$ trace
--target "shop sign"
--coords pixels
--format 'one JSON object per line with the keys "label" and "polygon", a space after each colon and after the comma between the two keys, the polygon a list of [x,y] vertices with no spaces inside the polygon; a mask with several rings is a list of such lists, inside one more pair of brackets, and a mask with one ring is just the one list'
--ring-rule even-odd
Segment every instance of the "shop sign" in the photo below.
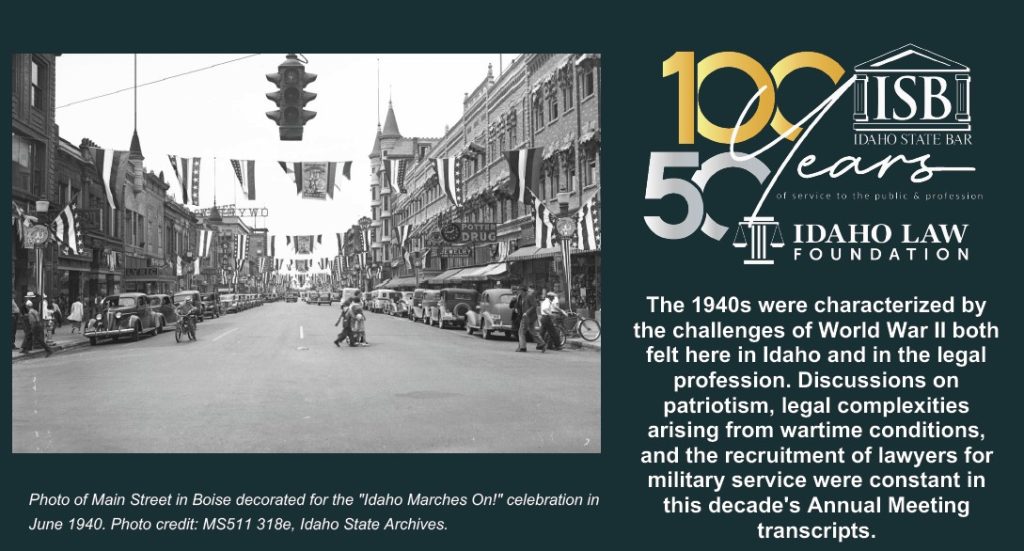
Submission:
{"label": "shop sign", "polygon": [[472,249],[468,247],[440,247],[438,251],[439,256],[447,258],[466,258],[470,257],[472,253]]}

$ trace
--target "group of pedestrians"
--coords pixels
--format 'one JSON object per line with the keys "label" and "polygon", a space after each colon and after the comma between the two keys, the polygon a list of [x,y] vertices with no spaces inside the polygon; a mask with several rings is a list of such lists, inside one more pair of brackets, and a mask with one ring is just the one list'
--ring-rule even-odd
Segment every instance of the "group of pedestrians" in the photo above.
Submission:
{"label": "group of pedestrians", "polygon": [[[19,307],[16,301],[12,298],[12,330],[11,339],[12,349],[16,349],[16,333],[20,320],[24,334],[21,346],[21,352],[26,354],[35,348],[42,348],[48,358],[52,353],[46,339],[46,321],[40,311],[36,309],[36,305],[33,299],[37,298],[31,291],[27,296],[22,308]],[[47,311],[44,297],[42,304],[43,312]]]}
{"label": "group of pedestrians", "polygon": [[16,342],[16,334],[19,328],[23,329],[24,334],[20,349],[23,353],[27,353],[34,349],[44,349],[48,357],[52,353],[47,340],[48,336],[52,337],[57,329],[63,326],[65,321],[71,325],[71,333],[82,332],[82,323],[85,318],[85,306],[81,300],[76,300],[66,307],[70,310],[66,317],[59,301],[51,301],[47,295],[40,297],[29,291],[20,307],[16,299],[12,298],[11,327],[11,340],[12,350],[19,348]]}
{"label": "group of pedestrians", "polygon": [[333,342],[338,347],[347,339],[350,347],[361,346],[367,346],[365,334],[366,317],[363,311],[361,291],[357,291],[354,295],[343,300],[339,317],[335,324],[336,327],[343,323],[342,330]]}
{"label": "group of pedestrians", "polygon": [[[518,333],[519,345],[516,352],[527,352],[527,333],[536,345],[536,349],[544,352],[548,349],[557,350],[561,349],[558,333],[553,321],[553,316],[563,313],[558,303],[557,295],[553,292],[544,292],[542,300],[538,300],[534,286],[528,285],[513,298],[510,305],[513,312],[513,325],[518,325]],[[538,332],[538,322],[541,328]]]}

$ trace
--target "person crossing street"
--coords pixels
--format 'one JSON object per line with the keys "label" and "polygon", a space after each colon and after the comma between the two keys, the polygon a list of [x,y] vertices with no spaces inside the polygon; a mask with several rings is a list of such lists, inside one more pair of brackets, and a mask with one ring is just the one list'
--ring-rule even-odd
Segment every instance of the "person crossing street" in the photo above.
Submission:
{"label": "person crossing street", "polygon": [[521,296],[518,302],[517,306],[522,311],[519,330],[519,343],[518,352],[527,352],[526,339],[527,332],[535,342],[538,348],[543,353],[546,349],[546,345],[536,329],[539,305],[535,293],[535,289],[531,284],[527,289],[525,296]]}

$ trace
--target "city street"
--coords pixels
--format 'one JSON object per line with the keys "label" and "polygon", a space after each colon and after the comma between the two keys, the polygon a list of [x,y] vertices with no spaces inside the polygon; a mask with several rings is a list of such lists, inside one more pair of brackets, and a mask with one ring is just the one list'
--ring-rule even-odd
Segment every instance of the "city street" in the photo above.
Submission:
{"label": "city street", "polygon": [[378,314],[367,314],[367,347],[333,346],[339,305],[325,306],[277,302],[198,324],[198,341],[176,343],[172,331],[133,342],[106,342],[12,365],[12,446],[14,452],[600,452],[600,352],[586,349],[541,353],[515,353],[516,343],[498,338],[488,341],[455,329],[444,330]]}

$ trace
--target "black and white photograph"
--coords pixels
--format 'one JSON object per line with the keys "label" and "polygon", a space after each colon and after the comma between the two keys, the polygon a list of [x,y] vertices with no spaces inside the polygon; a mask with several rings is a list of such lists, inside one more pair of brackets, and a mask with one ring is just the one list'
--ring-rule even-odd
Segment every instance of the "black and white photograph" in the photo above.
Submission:
{"label": "black and white photograph", "polygon": [[248,54],[23,53],[12,56],[12,452],[17,453],[601,453],[601,56],[589,53],[397,54],[258,53]]}

